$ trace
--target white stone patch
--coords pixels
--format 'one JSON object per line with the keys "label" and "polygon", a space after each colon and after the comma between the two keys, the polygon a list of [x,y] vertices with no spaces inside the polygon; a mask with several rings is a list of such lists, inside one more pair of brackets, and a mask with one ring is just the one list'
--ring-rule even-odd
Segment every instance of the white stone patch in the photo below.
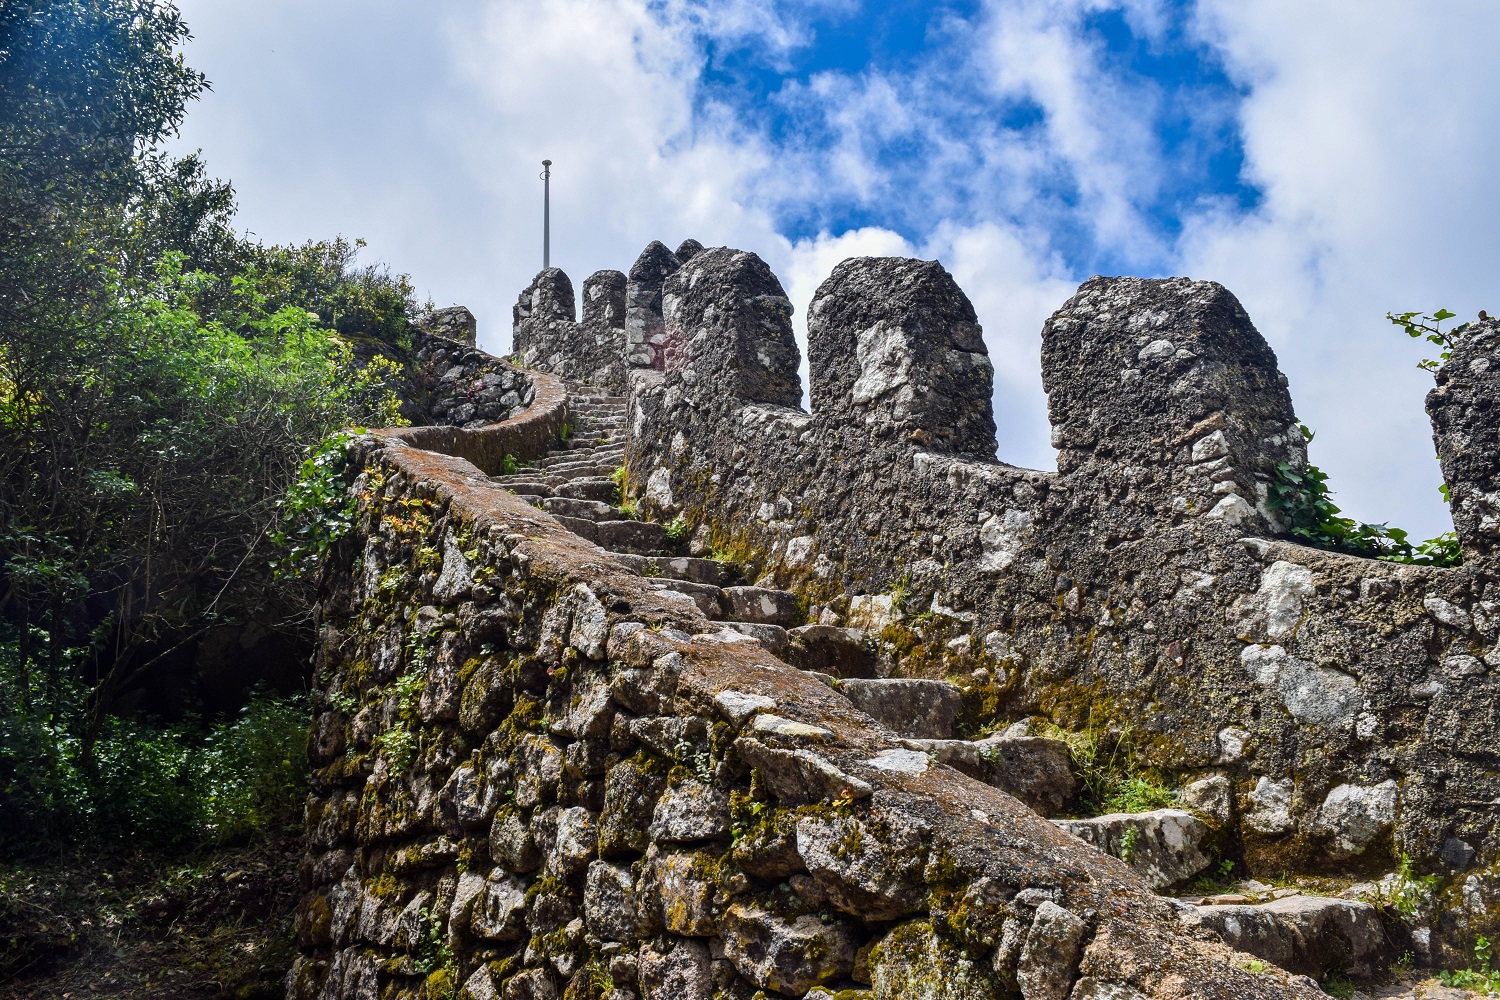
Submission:
{"label": "white stone patch", "polygon": [[1394,825],[1397,799],[1397,786],[1395,780],[1388,780],[1373,786],[1342,784],[1332,789],[1313,815],[1309,828],[1312,833],[1332,836],[1338,849],[1348,854],[1359,854]]}
{"label": "white stone patch", "polygon": [[856,350],[860,373],[852,389],[852,401],[857,404],[867,404],[885,395],[899,391],[894,402],[899,405],[908,402],[912,392],[910,385],[911,352],[904,329],[881,322],[856,334]]}
{"label": "white stone patch", "polygon": [[1191,461],[1196,462],[1202,462],[1228,455],[1230,450],[1226,436],[1222,430],[1217,430],[1196,441],[1191,450]]}
{"label": "white stone patch", "polygon": [[1461,631],[1468,631],[1472,629],[1472,619],[1468,612],[1437,596],[1429,596],[1423,599],[1423,606],[1433,618],[1443,624]]}
{"label": "white stone patch", "polygon": [[930,756],[924,752],[905,749],[892,749],[879,752],[874,758],[864,761],[866,765],[880,770],[915,775],[925,773],[930,765]]}
{"label": "white stone patch", "polygon": [[1217,763],[1235,763],[1243,759],[1246,755],[1246,747],[1252,735],[1244,728],[1230,726],[1222,729],[1215,735],[1219,750]]}
{"label": "white stone patch", "polygon": [[716,694],[714,700],[716,706],[732,724],[739,726],[758,712],[773,711],[778,705],[773,699],[762,695],[750,694],[732,690],[724,690]]}
{"label": "white stone patch", "polygon": [[1172,357],[1176,351],[1175,345],[1169,340],[1156,340],[1147,344],[1138,354],[1138,359],[1143,362],[1152,362]]}
{"label": "white stone patch", "polygon": [[847,622],[852,627],[862,628],[874,633],[878,633],[896,621],[893,598],[889,595],[858,595],[850,598]]}
{"label": "white stone patch", "polygon": [[585,584],[578,584],[571,591],[573,611],[568,643],[589,659],[603,659],[608,636],[607,614],[601,602]]}
{"label": "white stone patch", "polygon": [[1259,588],[1253,600],[1266,614],[1266,633],[1273,639],[1283,638],[1293,633],[1301,621],[1305,599],[1314,595],[1311,570],[1307,567],[1279,559],[1263,571]]}
{"label": "white stone patch", "polygon": [[1470,655],[1460,653],[1448,655],[1443,661],[1443,670],[1452,677],[1459,678],[1477,676],[1485,673],[1485,667],[1478,659]]}
{"label": "white stone patch", "polygon": [[648,478],[645,491],[645,497],[652,504],[659,508],[666,509],[671,509],[675,506],[672,488],[672,479],[670,470],[663,466],[655,469]]}
{"label": "white stone patch", "polygon": [[785,554],[785,563],[790,566],[799,566],[805,564],[812,555],[814,544],[813,536],[798,536],[787,540]]}
{"label": "white stone patch", "polygon": [[1221,498],[1215,506],[1207,513],[1207,517],[1222,520],[1232,527],[1237,527],[1255,514],[1255,508],[1248,503],[1244,498],[1236,494],[1231,494]]}
{"label": "white stone patch", "polygon": [[1003,511],[1000,515],[986,514],[981,521],[979,528],[981,551],[978,564],[979,571],[985,573],[1004,571],[1013,565],[1024,549],[1027,532],[1033,527],[1034,517],[1027,511],[1010,509]]}
{"label": "white stone patch", "polygon": [[982,640],[984,652],[997,660],[1002,660],[1014,655],[1014,649],[1009,637],[1004,633],[998,630],[987,633]]}
{"label": "white stone patch", "polygon": [[1266,834],[1281,834],[1291,829],[1292,823],[1290,812],[1294,783],[1291,778],[1275,779],[1262,776],[1247,797],[1251,808],[1244,816],[1244,824],[1254,831]]}
{"label": "white stone patch", "polygon": [[1295,721],[1305,725],[1326,726],[1350,722],[1364,706],[1365,700],[1357,681],[1349,675],[1334,669],[1317,665],[1289,654],[1280,646],[1248,645],[1241,654],[1242,667],[1258,684],[1277,695]]}
{"label": "white stone patch", "polygon": [[772,714],[764,713],[756,715],[751,727],[754,733],[761,736],[777,738],[784,740],[822,742],[832,739],[834,735],[832,731],[822,727],[802,723]]}

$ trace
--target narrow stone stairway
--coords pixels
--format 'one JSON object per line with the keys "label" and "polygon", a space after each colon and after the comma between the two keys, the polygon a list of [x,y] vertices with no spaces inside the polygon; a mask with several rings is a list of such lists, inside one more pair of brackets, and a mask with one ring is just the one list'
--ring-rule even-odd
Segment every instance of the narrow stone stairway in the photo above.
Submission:
{"label": "narrow stone stairway", "polygon": [[[625,462],[626,400],[586,386],[571,386],[569,400],[573,431],[536,464],[492,479],[548,513],[574,533],[601,546],[660,591],[696,605],[706,617],[758,641],[773,654],[817,676],[844,694],[854,705],[903,738],[906,747],[1010,793],[1046,817],[1065,813],[1079,790],[1067,745],[1060,740],[1032,735],[1024,722],[977,741],[959,737],[965,699],[961,687],[944,680],[876,676],[876,659],[863,629],[845,628],[837,617],[807,624],[801,601],[788,591],[745,585],[743,570],[733,563],[689,556],[663,524],[635,519],[621,494],[618,472]],[[1228,943],[1294,971],[1321,977],[1336,968],[1369,977],[1386,945],[1376,908],[1361,900],[1268,890],[1173,899],[1185,924],[1210,927]],[[1215,782],[1184,789],[1184,808],[1054,821],[1059,827],[1131,865],[1161,893],[1173,896],[1210,866],[1210,829],[1200,816],[1227,822],[1230,806]]]}
{"label": "narrow stone stairway", "polygon": [[802,603],[793,592],[747,585],[741,568],[730,562],[688,556],[663,524],[635,519],[624,503],[616,473],[624,463],[626,400],[586,386],[571,386],[569,400],[573,431],[536,464],[492,479],[548,513],[573,532],[601,546],[659,590],[696,605],[706,617],[760,642],[768,651],[834,686],[859,708],[906,740],[907,746],[1008,791],[1045,815],[1055,815],[1072,798],[1076,787],[1064,743],[1017,733],[998,734],[976,742],[959,738],[965,698],[960,687],[944,680],[876,676],[876,662],[864,631],[825,620],[807,624]]}
{"label": "narrow stone stairway", "polygon": [[569,407],[573,422],[572,433],[534,466],[492,479],[555,517],[564,527],[615,554],[624,564],[649,580],[654,587],[693,602],[710,620],[721,621],[774,649],[787,645],[789,630],[802,624],[803,612],[797,596],[785,591],[744,585],[738,568],[730,564],[681,554],[681,545],[662,524],[635,519],[625,505],[615,473],[624,465],[626,399],[581,386],[570,394]]}

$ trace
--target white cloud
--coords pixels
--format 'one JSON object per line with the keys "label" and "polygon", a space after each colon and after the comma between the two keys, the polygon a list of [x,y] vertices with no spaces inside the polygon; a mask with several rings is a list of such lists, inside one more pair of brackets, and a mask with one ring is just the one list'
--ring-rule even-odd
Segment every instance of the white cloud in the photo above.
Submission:
{"label": "white cloud", "polygon": [[[1352,5],[1301,0],[1199,0],[1196,31],[1225,61],[1245,97],[1215,95],[1190,110],[1198,128],[1237,121],[1246,151],[1246,179],[1264,195],[1253,211],[1210,198],[1191,211],[1175,244],[1150,216],[1152,200],[1188,174],[1165,151],[1157,129],[1168,102],[1185,100],[1159,83],[1122,73],[1083,26],[1097,12],[1117,9],[1152,46],[1178,45],[1164,0],[989,0],[971,21],[950,18],[937,33],[943,45],[903,68],[821,73],[778,94],[777,110],[810,127],[777,134],[732,92],[705,90],[711,39],[784,67],[812,40],[810,10],[850,10],[856,0],[830,0],[814,9],[759,0],[455,0],[431,11],[390,0],[271,0],[252,6],[183,0],[198,39],[187,54],[217,88],[188,118],[184,146],[203,146],[211,169],[236,181],[245,224],[270,241],[357,234],[442,303],[464,301],[480,314],[482,342],[496,351],[509,345],[509,306],[540,264],[540,159],[554,159],[554,259],[579,283],[597,267],[626,268],[648,239],[737,245],[758,252],[779,272],[799,308],[842,257],[864,252],[940,257],[974,300],[996,363],[1000,456],[1023,465],[1051,466],[1037,360],[1041,322],[1072,290],[1089,255],[1128,262],[1136,273],[1180,272],[1221,281],[1238,294],[1280,355],[1302,417],[1321,432],[1313,452],[1352,514],[1429,533],[1446,528],[1421,398],[1430,380],[1412,367],[1419,352],[1382,319],[1386,310],[1446,307],[1472,315],[1493,283],[1500,207],[1486,176],[1500,146],[1500,71],[1486,49],[1500,22],[1491,0],[1416,7],[1391,0]],[[793,242],[777,229],[784,218],[868,220]],[[1042,111],[1036,126],[1007,130],[1003,113],[1029,101]]]}
{"label": "white cloud", "polygon": [[1387,311],[1446,307],[1468,316],[1493,303],[1482,298],[1494,285],[1499,207],[1487,169],[1500,151],[1500,70],[1487,50],[1500,25],[1500,7],[1477,1],[1415,7],[1388,0],[1353,5],[1266,0],[1203,0],[1200,30],[1225,56],[1231,71],[1249,90],[1240,111],[1249,178],[1265,192],[1261,206],[1248,216],[1210,207],[1194,219],[1182,241],[1181,264],[1196,276],[1218,279],[1235,291],[1278,352],[1301,417],[1319,432],[1312,459],[1332,473],[1337,502],[1360,519],[1397,523],[1422,536],[1452,529],[1435,490],[1440,479],[1422,399],[1432,380],[1413,368],[1422,351],[1382,318]]}

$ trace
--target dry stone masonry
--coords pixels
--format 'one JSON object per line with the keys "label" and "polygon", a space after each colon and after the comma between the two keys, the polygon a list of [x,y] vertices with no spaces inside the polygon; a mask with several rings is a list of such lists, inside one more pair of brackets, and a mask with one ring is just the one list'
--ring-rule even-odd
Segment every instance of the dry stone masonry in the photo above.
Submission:
{"label": "dry stone masonry", "polygon": [[[1405,952],[1430,963],[1466,964],[1476,935],[1500,933],[1493,680],[1500,618],[1492,568],[1500,511],[1490,326],[1453,354],[1428,402],[1467,564],[1459,569],[1399,566],[1294,545],[1267,499],[1277,465],[1307,462],[1288,391],[1271,351],[1229,291],[1207,281],[1091,278],[1043,328],[1043,372],[1059,456],[1055,474],[997,462],[991,366],[971,303],[939,263],[861,258],[838,265],[808,309],[809,410],[804,410],[790,305],[777,278],[755,254],[686,242],[675,252],[653,242],[628,273],[601,271],[584,283],[582,323],[567,274],[547,269],[520,296],[514,315],[517,369],[454,343],[426,348],[458,385],[511,384],[530,405],[456,419],[453,400],[432,425],[364,435],[351,447],[359,520],[335,556],[320,611],[319,712],[291,998],[695,1000],[708,997],[967,1000],[1321,996],[1315,978],[1377,975]],[[1139,760],[1178,787],[1170,808],[1083,815],[1089,775],[1067,733],[1130,735]],[[1271,883],[1287,874],[1328,875],[1323,895]],[[1231,871],[1234,889],[1201,887]]]}

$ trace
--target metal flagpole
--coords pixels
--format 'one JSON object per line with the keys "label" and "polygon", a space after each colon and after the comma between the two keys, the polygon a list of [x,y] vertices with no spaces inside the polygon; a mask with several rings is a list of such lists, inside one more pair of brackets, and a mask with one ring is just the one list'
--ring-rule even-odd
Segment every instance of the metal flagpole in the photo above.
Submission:
{"label": "metal flagpole", "polygon": [[544,222],[543,245],[543,269],[550,268],[550,167],[552,162],[549,158],[542,161],[544,169],[541,176],[544,182]]}

